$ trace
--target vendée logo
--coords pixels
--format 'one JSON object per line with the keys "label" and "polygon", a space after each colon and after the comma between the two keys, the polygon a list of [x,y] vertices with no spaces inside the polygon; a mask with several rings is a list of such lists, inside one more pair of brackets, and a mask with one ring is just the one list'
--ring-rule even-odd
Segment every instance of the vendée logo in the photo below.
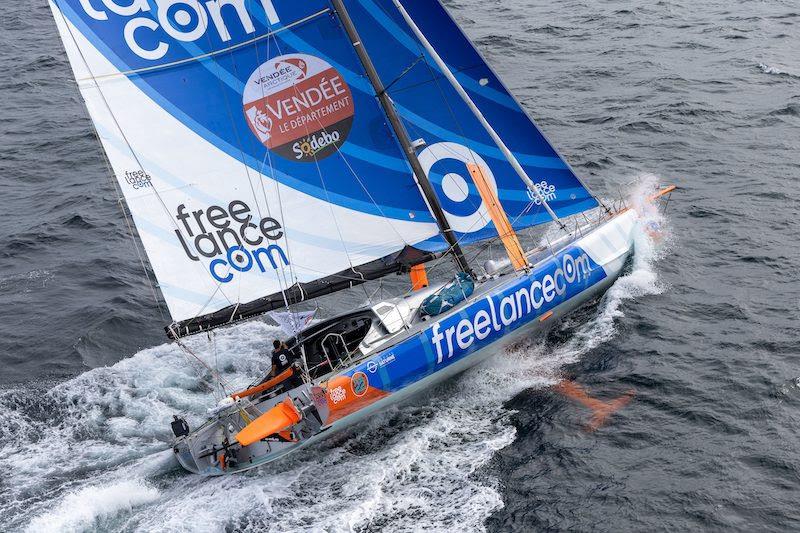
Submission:
{"label": "vend\u00e9e logo", "polygon": [[[255,3],[245,0],[156,0],[157,8],[154,12],[147,0],[78,0],[86,15],[97,21],[108,21],[110,16],[129,17],[124,27],[123,36],[130,50],[143,59],[154,61],[164,57],[169,50],[169,38],[184,42],[194,42],[204,37],[212,27],[224,43],[232,39],[228,24],[223,16],[223,8],[226,14],[235,15],[241,28],[249,35],[255,32],[252,16],[247,6]],[[272,0],[258,0],[269,24],[279,24],[280,20]],[[123,6],[116,2],[123,2]]]}

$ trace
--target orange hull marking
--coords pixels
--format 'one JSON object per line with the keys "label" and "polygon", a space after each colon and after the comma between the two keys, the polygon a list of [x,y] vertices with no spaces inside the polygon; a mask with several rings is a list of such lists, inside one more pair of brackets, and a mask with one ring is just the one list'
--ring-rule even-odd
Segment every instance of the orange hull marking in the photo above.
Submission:
{"label": "orange hull marking", "polygon": [[635,393],[632,389],[627,393],[612,401],[606,402],[590,397],[584,388],[572,381],[564,381],[555,386],[555,390],[567,397],[591,410],[593,414],[587,427],[587,431],[594,431],[602,427],[610,416],[620,409],[627,405],[632,399]]}
{"label": "orange hull marking", "polygon": [[[326,396],[330,414],[325,423],[330,424],[362,409],[388,396],[387,392],[369,385],[367,376],[363,373],[357,373],[353,376],[362,375],[366,382],[354,382],[349,376],[338,376],[329,381],[326,385]],[[363,392],[359,385],[365,387]]]}

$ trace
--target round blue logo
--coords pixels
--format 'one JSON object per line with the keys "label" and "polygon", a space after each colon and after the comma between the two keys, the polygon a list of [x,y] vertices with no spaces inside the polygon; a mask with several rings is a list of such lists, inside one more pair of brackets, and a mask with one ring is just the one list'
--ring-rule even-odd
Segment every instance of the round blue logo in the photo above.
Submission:
{"label": "round blue logo", "polygon": [[359,397],[365,395],[369,387],[367,375],[362,372],[357,372],[352,376],[351,381],[352,389],[354,394]]}

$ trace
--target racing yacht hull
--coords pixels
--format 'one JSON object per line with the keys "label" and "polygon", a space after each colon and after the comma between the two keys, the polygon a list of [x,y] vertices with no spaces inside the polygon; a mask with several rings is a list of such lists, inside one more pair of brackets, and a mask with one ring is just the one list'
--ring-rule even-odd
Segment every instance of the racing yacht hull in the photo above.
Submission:
{"label": "racing yacht hull", "polygon": [[216,476],[245,471],[268,463],[327,438],[375,413],[432,387],[476,365],[520,340],[543,332],[583,304],[600,296],[616,281],[633,252],[638,216],[634,210],[625,210],[583,235],[578,235],[558,249],[548,249],[529,271],[514,273],[484,282],[466,302],[446,314],[423,323],[401,340],[314,386],[308,384],[270,400],[269,404],[249,406],[259,413],[287,397],[301,407],[305,403],[315,416],[306,416],[309,425],[293,433],[291,441],[268,439],[246,446],[236,444],[234,434],[243,426],[241,405],[234,406],[195,432],[177,439],[174,449],[181,466],[196,474]]}

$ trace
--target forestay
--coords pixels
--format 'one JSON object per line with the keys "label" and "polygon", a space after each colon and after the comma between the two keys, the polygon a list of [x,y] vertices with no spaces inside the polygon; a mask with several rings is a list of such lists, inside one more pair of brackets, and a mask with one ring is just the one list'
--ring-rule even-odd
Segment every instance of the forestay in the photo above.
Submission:
{"label": "forestay", "polygon": [[353,49],[328,3],[322,0],[101,0],[55,0],[51,5],[78,83],[174,320],[183,321],[217,312],[217,318],[207,324],[223,322],[259,298],[272,303],[250,306],[250,310],[270,310],[289,286],[303,296],[298,286],[331,279],[330,290],[345,287],[359,265],[368,265],[377,274],[390,270],[400,251],[438,235],[438,228],[420,194],[408,164],[388,126]]}
{"label": "forestay", "polygon": [[[498,195],[516,230],[553,221],[535,194],[530,192],[483,128],[439,70],[406,24],[391,0],[344,0],[382,78],[388,83],[394,80],[390,93],[413,138],[421,138],[427,145],[420,153],[420,158],[438,192],[453,229],[462,232],[461,241],[465,244],[496,237],[487,211],[467,171],[467,163],[479,164],[488,170],[489,180],[497,185]],[[517,158],[548,204],[561,219],[595,207],[598,203],[521,107],[437,0],[402,0],[403,5],[475,103]],[[433,249],[441,245],[437,241],[427,244]]]}

